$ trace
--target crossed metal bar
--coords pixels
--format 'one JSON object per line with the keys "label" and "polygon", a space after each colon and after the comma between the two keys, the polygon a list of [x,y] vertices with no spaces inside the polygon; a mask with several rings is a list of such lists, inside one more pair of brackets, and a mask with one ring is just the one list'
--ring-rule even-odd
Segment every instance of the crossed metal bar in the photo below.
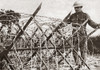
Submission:
{"label": "crossed metal bar", "polygon": [[[69,65],[71,68],[73,70],[73,68],[69,62],[65,59],[64,59]],[[41,28],[36,21],[36,24],[38,27],[42,32],[43,33],[42,29]],[[54,48],[56,48],[56,47],[52,42],[50,39],[48,41],[51,43]],[[58,49],[56,49],[58,53],[60,53],[62,57],[63,59],[64,57]],[[46,34],[44,34],[46,38],[47,38]]]}
{"label": "crossed metal bar", "polygon": [[[60,23],[53,31],[46,39],[42,44],[41,46],[43,47],[46,41],[47,41],[52,37],[53,33],[57,31],[63,23]],[[69,17],[71,13],[71,11],[65,18],[64,20],[69,18]],[[38,52],[35,51],[32,55],[31,57],[36,56],[34,55]]]}
{"label": "crossed metal bar", "polygon": [[[36,15],[41,8],[42,3],[41,3],[36,10],[32,15],[23,28],[23,31],[21,30],[19,32],[15,38],[14,39],[10,46],[7,46],[6,50],[4,50],[4,51],[0,53],[0,58],[2,59],[1,62],[4,58],[7,62],[11,62],[7,55],[12,47],[13,47],[14,44],[17,40],[23,33],[23,32],[24,31],[32,20]],[[16,70],[15,69],[14,67],[10,65],[10,67],[12,70]]]}
{"label": "crossed metal bar", "polygon": [[[32,50],[36,50],[41,49],[47,49],[47,48],[43,47],[44,48],[40,48],[36,47],[37,48],[32,48]],[[31,50],[30,48],[26,49],[17,49],[17,51],[19,51],[22,50],[20,51],[27,50]],[[96,29],[89,34],[88,34],[87,38],[88,37],[96,31],[98,29]],[[34,35],[35,34],[36,30],[33,34],[33,36],[32,35],[31,40]],[[59,63],[65,58],[63,58],[57,63]],[[49,49],[56,49],[52,47],[50,48],[48,48]],[[72,51],[68,51],[70,52],[66,55],[67,58],[67,55]],[[43,63],[46,67],[47,68],[46,64],[44,63]],[[55,48],[58,49],[62,49],[60,48]],[[42,61],[44,62],[43,59]],[[12,49],[11,51],[13,51]],[[44,32],[44,34],[45,34],[45,33]],[[70,47],[69,46],[69,48],[70,48]],[[39,58],[40,58],[40,57],[39,56]]]}
{"label": "crossed metal bar", "polygon": [[[52,36],[52,35],[51,33],[48,37],[45,35],[47,39],[46,40],[46,41],[50,41],[50,42],[54,47],[54,44],[49,40]],[[54,31],[58,30],[59,26],[58,27],[57,26],[53,32],[56,32]],[[44,46],[45,42],[45,40],[42,44],[42,48]],[[32,54],[32,58],[36,53],[38,52],[36,52]],[[41,28],[36,24],[41,31],[43,32]],[[88,19],[85,23],[84,21],[84,24],[88,21]],[[77,33],[78,29],[77,31],[74,33]],[[71,66],[70,66],[71,68],[73,67]],[[60,23],[60,25],[61,25],[61,24]],[[80,28],[81,28],[81,27],[80,26]],[[69,37],[69,39],[70,39],[70,38]],[[76,53],[77,53],[77,52],[76,51]]]}
{"label": "crossed metal bar", "polygon": [[[76,50],[74,49],[73,49],[75,52],[84,63],[87,67],[89,70],[90,70],[90,69],[86,63],[84,61],[82,57],[78,55]],[[73,37],[73,35],[77,33],[77,31],[85,24],[87,24],[85,23],[89,20],[88,19],[83,23],[84,24],[79,27],[79,28],[72,36],[68,38],[67,43],[69,39],[70,40],[71,37]],[[47,38],[46,40],[49,41],[51,40],[49,40],[52,35],[50,34]],[[43,47],[45,43],[45,40],[42,44]],[[32,54],[35,54],[31,57],[33,57],[36,53],[36,52]],[[40,28],[40,27],[39,26],[39,28]],[[48,38],[49,38],[49,39],[48,40]],[[52,43],[52,45],[53,45],[53,44]],[[72,69],[72,66],[71,67]]]}
{"label": "crossed metal bar", "polygon": [[[93,32],[88,35],[90,35],[96,31],[95,29]],[[37,25],[39,29],[43,32],[39,26]],[[34,50],[38,50],[40,48],[37,48]],[[47,37],[44,32],[43,34]],[[69,37],[68,41],[70,39]],[[44,49],[46,49],[45,47]],[[58,51],[60,50],[56,50]],[[49,47],[49,49],[50,49],[50,48]],[[60,53],[61,52],[59,52],[59,53]],[[76,53],[77,53],[77,52],[76,51]],[[44,62],[44,64],[45,64],[45,63]]]}
{"label": "crossed metal bar", "polygon": [[[21,34],[22,35],[23,32],[25,30],[28,25],[28,24],[24,26],[23,31],[21,29],[21,31],[20,31],[16,37],[13,42],[10,46],[11,47],[6,48],[9,50],[3,52],[3,56],[2,54],[3,58],[5,58],[8,63],[10,61],[7,55],[4,54],[7,54],[9,52],[12,47],[14,43],[18,38]],[[55,47],[55,46],[49,39],[52,37],[53,33],[48,36],[48,37],[44,34],[46,33],[42,33],[46,36],[47,39],[45,39],[47,40],[42,43],[42,46],[44,46],[45,42],[48,41],[50,41],[51,44]],[[61,54],[62,58],[64,58],[64,57],[58,49],[57,52]],[[29,21],[26,23],[30,23],[30,22],[33,18],[32,16]],[[57,31],[59,27],[58,27],[52,32],[56,32]],[[72,69],[72,66],[67,62],[69,61],[65,60],[70,66]],[[15,69],[11,66],[9,67],[13,70]],[[37,53],[38,54],[36,51],[34,54],[33,52],[33,56]],[[88,35],[90,35],[96,31],[97,30],[93,30],[95,31],[90,34]],[[37,25],[40,30],[42,31],[40,27]],[[46,66],[45,62],[43,61],[42,61],[44,64]],[[80,56],[79,56],[83,62],[84,62]],[[78,53],[76,52],[78,51],[74,50],[76,53]],[[33,15],[34,17],[36,16],[34,15]],[[76,33],[78,31],[77,29]],[[70,38],[67,40],[68,41]],[[88,69],[90,70],[89,67]],[[38,49],[38,48],[37,47],[37,49]],[[79,54],[77,54],[77,55],[78,55]],[[41,58],[40,57],[40,59],[41,59]]]}

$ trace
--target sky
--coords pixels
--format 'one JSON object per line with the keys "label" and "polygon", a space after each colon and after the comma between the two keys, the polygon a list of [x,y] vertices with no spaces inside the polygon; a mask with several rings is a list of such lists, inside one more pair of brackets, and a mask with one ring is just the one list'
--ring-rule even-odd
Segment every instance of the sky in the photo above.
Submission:
{"label": "sky", "polygon": [[[38,14],[39,15],[51,17],[63,19],[72,9],[72,13],[74,13],[73,5],[75,1],[79,1],[77,0],[0,0],[0,9],[4,9],[9,10],[9,9],[13,10],[17,12],[23,13],[27,13],[32,14],[41,2],[42,2],[42,6],[41,9]],[[100,23],[100,18],[99,20],[100,16],[100,0],[80,0],[82,3],[84,7],[83,6],[83,11],[87,13],[88,13],[92,20],[93,19],[96,23]],[[94,35],[100,34],[100,31],[97,31]],[[90,31],[92,28],[88,26],[89,27],[87,27]]]}

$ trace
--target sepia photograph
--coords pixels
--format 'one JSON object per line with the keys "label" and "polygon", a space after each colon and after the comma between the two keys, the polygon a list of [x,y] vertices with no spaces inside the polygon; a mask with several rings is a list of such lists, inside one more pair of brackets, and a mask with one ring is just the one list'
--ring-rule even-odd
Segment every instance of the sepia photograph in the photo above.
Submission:
{"label": "sepia photograph", "polygon": [[0,70],[100,70],[100,18],[100,1],[98,0],[0,0]]}

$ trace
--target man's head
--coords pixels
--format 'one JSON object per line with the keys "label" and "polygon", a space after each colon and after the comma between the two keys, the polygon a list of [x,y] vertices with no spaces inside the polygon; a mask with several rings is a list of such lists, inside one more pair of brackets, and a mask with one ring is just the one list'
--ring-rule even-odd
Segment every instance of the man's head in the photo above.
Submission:
{"label": "man's head", "polygon": [[82,10],[83,5],[79,2],[75,2],[74,5],[73,5],[76,12],[81,12]]}

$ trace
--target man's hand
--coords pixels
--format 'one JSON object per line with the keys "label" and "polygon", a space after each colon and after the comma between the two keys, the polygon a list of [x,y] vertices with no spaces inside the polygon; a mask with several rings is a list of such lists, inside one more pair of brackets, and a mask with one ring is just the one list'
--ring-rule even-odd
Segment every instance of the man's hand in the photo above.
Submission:
{"label": "man's hand", "polygon": [[96,28],[99,29],[100,29],[100,24],[98,24]]}
{"label": "man's hand", "polygon": [[80,24],[78,23],[72,23],[72,26],[77,27],[78,26],[79,28]]}

